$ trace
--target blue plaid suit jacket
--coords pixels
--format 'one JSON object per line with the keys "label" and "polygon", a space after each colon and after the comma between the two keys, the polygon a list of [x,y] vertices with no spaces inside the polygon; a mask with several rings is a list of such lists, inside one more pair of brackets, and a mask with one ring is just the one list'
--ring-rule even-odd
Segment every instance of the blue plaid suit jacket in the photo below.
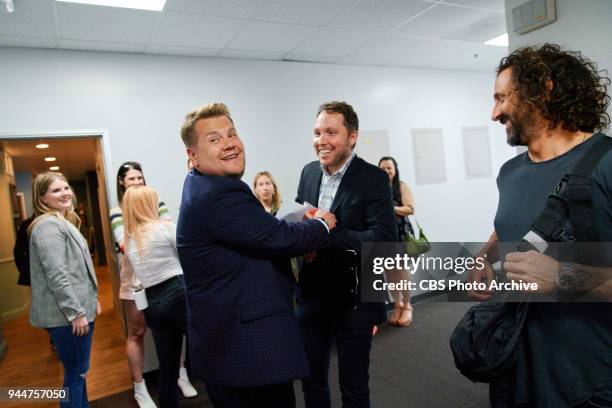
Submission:
{"label": "blue plaid suit jacket", "polygon": [[193,374],[211,384],[230,386],[255,386],[282,383],[310,375],[298,332],[292,298],[295,282],[288,259],[327,244],[328,234],[324,225],[318,220],[295,223],[280,221],[266,212],[245,183],[235,178],[204,175],[193,169],[185,180],[177,229],[177,247],[185,277],[188,312],[188,330]]}

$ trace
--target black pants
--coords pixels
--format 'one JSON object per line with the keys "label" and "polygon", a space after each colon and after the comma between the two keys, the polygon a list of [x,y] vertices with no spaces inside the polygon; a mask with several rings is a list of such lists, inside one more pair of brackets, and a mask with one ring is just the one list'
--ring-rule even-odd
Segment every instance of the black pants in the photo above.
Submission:
{"label": "black pants", "polygon": [[339,379],[343,408],[361,408],[370,407],[369,394],[369,355],[371,347],[372,337],[371,328],[365,329],[339,329],[330,327],[329,323],[310,318],[300,322],[301,333],[311,372],[311,376],[302,380],[302,385],[306,408],[331,408],[331,402],[328,377],[332,340],[335,340],[338,353]]}
{"label": "black pants", "polygon": [[183,275],[180,275],[167,280],[146,290],[148,306],[144,311],[147,326],[151,328],[159,362],[159,378],[158,382],[159,402],[161,408],[173,408],[178,406],[177,382],[178,378],[183,337],[187,332],[186,305]]}
{"label": "black pants", "polygon": [[263,407],[286,408],[295,408],[295,397],[293,387],[293,382],[288,383],[255,387],[233,387],[210,385],[206,385],[209,397],[215,408],[258,408]]}

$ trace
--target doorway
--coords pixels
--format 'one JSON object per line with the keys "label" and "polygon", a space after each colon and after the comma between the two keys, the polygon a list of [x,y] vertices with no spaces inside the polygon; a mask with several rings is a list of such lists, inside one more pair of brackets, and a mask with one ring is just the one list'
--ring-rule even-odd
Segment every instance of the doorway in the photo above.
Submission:
{"label": "doorway", "polygon": [[119,279],[109,218],[109,197],[107,165],[109,161],[108,142],[104,137],[106,133],[66,132],[50,135],[0,137],[0,154],[2,161],[0,168],[0,230],[0,273],[0,306],[0,342],[4,336],[6,347],[6,356],[0,362],[0,386],[44,386],[61,385],[61,366],[44,330],[31,327],[28,321],[30,298],[29,288],[17,285],[17,271],[12,252],[18,225],[33,213],[31,183],[36,175],[50,170],[60,172],[68,179],[77,199],[76,210],[82,221],[81,232],[87,241],[93,260],[99,284],[99,297],[103,311],[96,321],[96,334],[92,350],[91,371],[98,371],[98,375],[88,377],[88,392],[92,400],[131,388],[131,380],[124,349],[125,341],[125,331],[122,306],[118,297]]}

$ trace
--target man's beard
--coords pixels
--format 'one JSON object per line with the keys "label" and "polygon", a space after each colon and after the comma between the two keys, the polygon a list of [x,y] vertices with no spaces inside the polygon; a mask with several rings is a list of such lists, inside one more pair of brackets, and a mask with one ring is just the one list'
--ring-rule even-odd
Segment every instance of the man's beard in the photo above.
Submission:
{"label": "man's beard", "polygon": [[511,122],[511,127],[510,131],[507,131],[507,143],[511,146],[527,146],[531,140],[532,136],[528,130],[526,130],[526,124],[529,125],[533,123],[533,119],[529,113],[525,113],[521,118],[516,118],[516,115],[514,115],[514,119],[503,113],[500,119],[500,123],[505,124],[509,119]]}

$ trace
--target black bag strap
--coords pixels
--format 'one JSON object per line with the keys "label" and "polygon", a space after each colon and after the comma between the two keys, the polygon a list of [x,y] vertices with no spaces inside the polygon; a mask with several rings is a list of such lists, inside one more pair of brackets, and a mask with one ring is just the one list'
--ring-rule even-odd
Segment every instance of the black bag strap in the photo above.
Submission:
{"label": "black bag strap", "polygon": [[[571,241],[586,242],[597,242],[599,238],[593,214],[592,191],[591,193],[592,180],[591,176],[594,169],[608,152],[612,149],[612,138],[605,136],[598,140],[583,154],[570,173],[564,175],[548,198],[544,209],[532,224],[531,229],[547,242]],[[564,221],[568,218],[574,234],[571,238],[564,229]]]}

